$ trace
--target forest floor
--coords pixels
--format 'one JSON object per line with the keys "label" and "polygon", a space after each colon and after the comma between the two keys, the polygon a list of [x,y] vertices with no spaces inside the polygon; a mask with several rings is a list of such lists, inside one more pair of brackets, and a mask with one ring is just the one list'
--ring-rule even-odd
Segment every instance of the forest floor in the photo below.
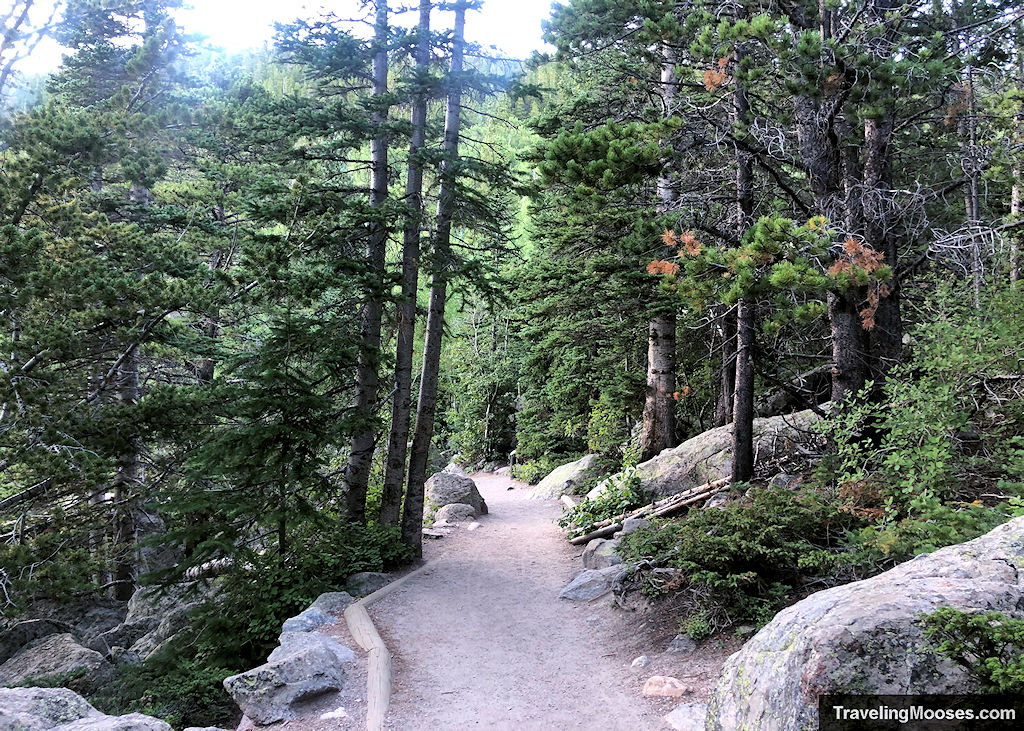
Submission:
{"label": "forest floor", "polygon": [[[424,541],[425,567],[368,610],[394,658],[394,687],[386,726],[394,731],[484,729],[539,731],[562,729],[644,731],[670,728],[662,717],[679,703],[706,700],[726,658],[742,644],[737,640],[713,641],[686,655],[664,651],[678,630],[670,602],[638,602],[632,610],[617,607],[610,594],[591,602],[572,602],[558,598],[561,590],[582,568],[580,547],[570,545],[555,522],[561,513],[560,502],[529,499],[530,486],[498,475],[481,473],[472,475],[490,510],[474,531],[464,524],[442,539]],[[291,731],[318,731],[360,727],[365,714],[365,657],[359,650],[342,697],[320,699],[301,719],[283,725]],[[691,691],[680,698],[649,698],[642,695],[643,682],[655,674],[678,677]],[[348,710],[345,719],[318,719],[322,713],[341,704]],[[343,621],[331,626],[340,641],[347,641]],[[639,655],[649,656],[647,667],[630,667]]]}

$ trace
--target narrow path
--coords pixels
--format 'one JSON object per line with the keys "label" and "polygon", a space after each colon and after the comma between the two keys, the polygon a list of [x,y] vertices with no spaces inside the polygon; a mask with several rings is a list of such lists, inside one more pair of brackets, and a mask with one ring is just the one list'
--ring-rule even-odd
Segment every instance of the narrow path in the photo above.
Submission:
{"label": "narrow path", "polygon": [[473,476],[491,511],[480,520],[481,528],[471,532],[462,527],[453,535],[425,545],[430,564],[402,587],[371,608],[370,614],[395,657],[395,688],[387,727],[400,731],[415,729],[506,729],[548,731],[555,729],[627,729],[634,731],[662,728],[660,716],[641,695],[636,675],[629,672],[629,615],[612,608],[610,597],[583,604],[558,599],[558,593],[581,567],[575,551],[564,541],[554,520],[561,513],[556,501],[528,499],[529,486],[499,476],[480,473]]}

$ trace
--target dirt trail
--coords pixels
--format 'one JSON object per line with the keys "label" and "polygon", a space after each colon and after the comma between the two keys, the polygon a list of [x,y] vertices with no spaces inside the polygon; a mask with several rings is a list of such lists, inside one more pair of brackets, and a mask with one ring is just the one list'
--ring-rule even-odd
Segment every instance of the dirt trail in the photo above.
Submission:
{"label": "dirt trail", "polygon": [[626,729],[637,730],[664,728],[655,705],[641,696],[637,674],[628,669],[633,650],[629,643],[631,615],[613,609],[609,597],[582,604],[559,599],[557,594],[580,568],[577,549],[567,544],[553,520],[561,513],[556,501],[528,499],[528,486],[494,474],[472,475],[491,510],[475,532],[463,526],[444,539],[427,542],[425,549],[430,564],[403,586],[371,608],[370,614],[395,657],[395,686],[387,727],[400,731],[412,729]]}

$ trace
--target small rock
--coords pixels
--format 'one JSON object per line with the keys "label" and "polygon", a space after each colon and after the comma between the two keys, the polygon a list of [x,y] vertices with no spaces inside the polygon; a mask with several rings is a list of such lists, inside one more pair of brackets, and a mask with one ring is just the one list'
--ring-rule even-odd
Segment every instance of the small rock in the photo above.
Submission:
{"label": "small rock", "polygon": [[784,473],[780,473],[772,477],[769,481],[770,487],[792,490],[796,490],[801,486],[803,479],[801,475],[793,475]]}
{"label": "small rock", "polygon": [[623,522],[622,528],[620,532],[623,535],[627,535],[642,528],[647,528],[651,525],[650,521],[642,518],[626,518]]}
{"label": "small rock", "polygon": [[750,636],[756,632],[756,628],[752,625],[739,625],[735,630],[735,634],[740,637]]}
{"label": "small rock", "polygon": [[387,585],[392,579],[391,574],[376,572],[363,572],[351,575],[347,582],[347,590],[350,594],[360,597],[371,594]]}
{"label": "small rock", "polygon": [[189,727],[184,729],[184,731],[229,731],[220,727],[206,726],[208,727]]}
{"label": "small rock", "polygon": [[321,609],[311,606],[299,614],[286,620],[282,626],[282,633],[294,633],[311,632],[319,628],[333,623],[336,619]]}
{"label": "small rock", "polygon": [[680,634],[673,639],[666,648],[666,652],[683,654],[687,654],[691,653],[697,649],[697,643],[688,636]]}
{"label": "small rock", "polygon": [[457,523],[474,520],[478,515],[477,510],[472,505],[461,503],[453,503],[439,508],[435,513],[436,523]]}
{"label": "small rock", "polygon": [[446,535],[446,533],[440,530],[436,530],[426,528],[422,529],[422,538],[431,539],[443,539]]}
{"label": "small rock", "polygon": [[468,525],[467,528],[468,531],[474,531],[480,528],[481,524],[477,522],[473,522]]}
{"label": "small rock", "polygon": [[444,469],[443,472],[460,476],[464,477],[468,477],[468,475],[464,469],[461,466],[454,462],[450,462]]}
{"label": "small rock", "polygon": [[663,718],[667,724],[676,731],[704,731],[708,707],[708,703],[700,702],[692,702],[679,705]]}
{"label": "small rock", "polygon": [[575,601],[591,601],[611,591],[616,582],[625,571],[616,566],[603,569],[591,570],[585,570],[575,577],[562,591],[558,597]]}
{"label": "small rock", "polygon": [[619,540],[610,540],[599,538],[595,538],[588,543],[582,555],[583,566],[588,569],[602,569],[621,564],[622,560],[617,551]]}
{"label": "small rock", "polygon": [[351,595],[346,592],[328,592],[320,595],[309,607],[318,609],[328,614],[335,615],[340,615],[348,605],[356,601]]}
{"label": "small rock", "polygon": [[647,655],[641,655],[633,660],[630,667],[637,668],[642,668],[647,666],[650,661]]}
{"label": "small rock", "polygon": [[642,692],[644,696],[651,697],[679,697],[688,693],[689,689],[679,679],[669,676],[653,676],[645,682]]}
{"label": "small rock", "polygon": [[330,711],[322,714],[319,718],[322,720],[328,720],[348,718],[349,715],[344,707],[340,707],[332,711]]}
{"label": "small rock", "polygon": [[719,492],[711,497],[705,504],[705,509],[724,509],[726,505],[730,502],[730,495],[726,492]]}

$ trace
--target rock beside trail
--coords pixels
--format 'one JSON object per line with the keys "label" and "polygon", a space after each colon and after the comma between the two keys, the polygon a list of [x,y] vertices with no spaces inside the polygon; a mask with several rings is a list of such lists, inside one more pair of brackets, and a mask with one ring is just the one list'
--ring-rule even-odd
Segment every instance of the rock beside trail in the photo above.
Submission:
{"label": "rock beside trail", "polygon": [[450,462],[444,469],[443,472],[458,475],[464,477],[468,477],[467,472],[458,464],[454,462]]}
{"label": "rock beside trail", "polygon": [[467,504],[473,506],[479,514],[487,514],[487,507],[473,480],[467,476],[445,472],[441,472],[432,476],[425,484],[425,496],[428,503],[441,507],[452,504]]}
{"label": "rock beside trail", "polygon": [[311,606],[299,614],[286,620],[282,626],[282,633],[307,633],[335,622],[336,618],[319,608]]}
{"label": "rock beside trail", "polygon": [[108,716],[98,711],[82,697],[70,690],[63,688],[0,688],[0,729],[19,731],[172,731],[171,726],[161,720],[137,713],[118,717]]}
{"label": "rock beside trail", "polygon": [[113,676],[113,668],[100,653],[81,646],[69,632],[49,636],[33,642],[26,646],[0,666],[0,685],[15,685],[38,679],[46,679],[74,674],[82,675],[75,681],[82,690],[88,692],[99,688]]}
{"label": "rock beside trail", "polygon": [[588,454],[580,459],[558,466],[532,489],[530,496],[534,498],[547,499],[556,499],[565,494],[572,492],[574,487],[595,473],[599,457],[595,454]]}
{"label": "rock beside trail", "polygon": [[613,566],[608,568],[593,570],[585,570],[576,576],[560,593],[558,597],[573,601],[590,601],[598,598],[612,591],[616,584],[625,575],[625,570],[618,566]]}
{"label": "rock beside trail", "polygon": [[[728,425],[704,432],[638,465],[635,472],[641,481],[641,488],[648,494],[658,498],[677,494],[698,486],[730,476],[732,469],[732,426]],[[780,461],[797,452],[795,444],[811,443],[820,438],[810,430],[820,418],[812,411],[808,410],[788,415],[754,420],[754,450],[758,466]],[[604,482],[587,496],[594,498],[610,483]]]}
{"label": "rock beside trail", "polygon": [[705,731],[708,704],[701,702],[691,702],[679,705],[663,718],[668,726],[676,731]]}
{"label": "rock beside trail", "polygon": [[1024,615],[1024,520],[1019,517],[974,540],[923,555],[872,578],[816,593],[781,612],[727,661],[710,704],[711,729],[759,728],[763,731],[795,731],[818,726],[817,698],[824,693],[960,695],[980,692],[979,684],[963,669],[928,649],[919,615],[945,607],[974,612],[998,611],[1019,619]]}
{"label": "rock beside trail", "polygon": [[679,697],[690,692],[690,689],[675,677],[658,675],[650,677],[645,683],[642,692],[645,697]]}
{"label": "rock beside trail", "polygon": [[310,606],[311,609],[318,609],[326,613],[339,616],[346,609],[348,605],[354,602],[355,598],[348,593],[343,592],[327,592],[319,596]]}
{"label": "rock beside trail", "polygon": [[390,583],[393,577],[389,573],[373,572],[360,572],[349,577],[347,583],[346,589],[349,594],[356,597],[362,597],[373,593]]}
{"label": "rock beside trail", "polygon": [[650,527],[652,525],[648,519],[629,517],[623,521],[621,530],[615,535],[627,535],[641,529]]}
{"label": "rock beside trail", "polygon": [[619,541],[596,538],[588,543],[582,554],[582,561],[585,569],[603,569],[621,564],[622,559],[617,552]]}
{"label": "rock beside trail", "polygon": [[258,724],[263,725],[292,719],[296,716],[291,707],[297,701],[326,692],[340,690],[344,685],[344,671],[335,652],[327,647],[315,643],[300,648],[291,653],[280,647],[272,653],[272,661],[246,672],[226,678],[223,682],[224,687],[246,716]]}
{"label": "rock beside trail", "polygon": [[479,515],[476,509],[472,505],[461,503],[454,503],[443,506],[436,511],[435,516],[435,523],[457,523],[471,521],[475,519]]}

